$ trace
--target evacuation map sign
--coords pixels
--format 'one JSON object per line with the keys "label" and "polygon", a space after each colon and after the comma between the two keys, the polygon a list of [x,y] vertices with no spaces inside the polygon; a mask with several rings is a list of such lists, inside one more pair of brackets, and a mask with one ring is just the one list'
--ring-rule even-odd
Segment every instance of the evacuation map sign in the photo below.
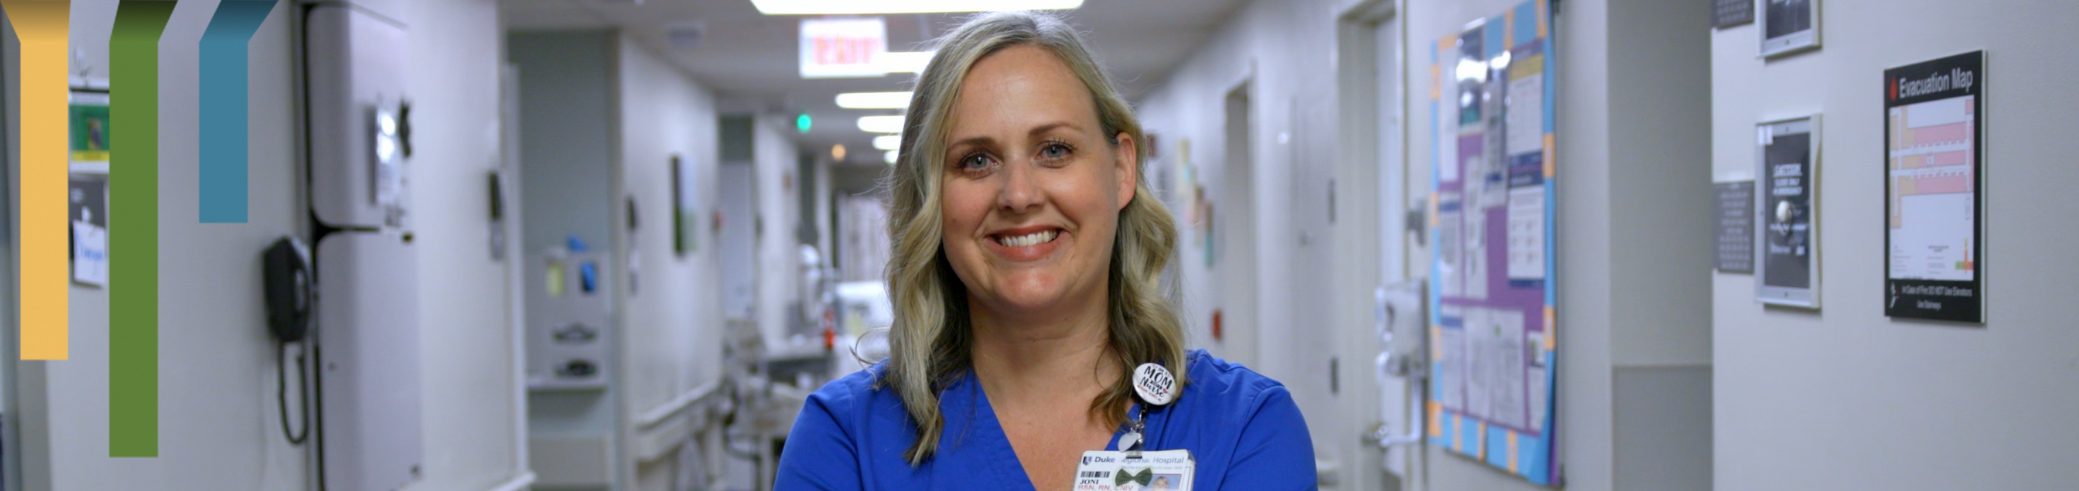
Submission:
{"label": "evacuation map sign", "polygon": [[1553,57],[1548,5],[1545,0],[1531,0],[1496,16],[1474,22],[1461,33],[1441,39],[1433,52],[1432,124],[1436,132],[1432,210],[1431,371],[1432,375],[1425,428],[1430,442],[1546,486],[1559,483],[1554,434],[1554,176]]}
{"label": "evacuation map sign", "polygon": [[1889,317],[1982,323],[1982,234],[1980,200],[1981,143],[1984,52],[1979,51],[1886,70],[1886,222],[1887,266],[1885,314]]}

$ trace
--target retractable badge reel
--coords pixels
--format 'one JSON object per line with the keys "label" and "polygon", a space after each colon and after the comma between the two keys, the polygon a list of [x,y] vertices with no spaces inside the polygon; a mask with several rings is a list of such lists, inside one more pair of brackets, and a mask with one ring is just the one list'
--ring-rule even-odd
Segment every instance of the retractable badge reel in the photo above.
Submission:
{"label": "retractable badge reel", "polygon": [[1132,380],[1133,389],[1140,402],[1128,422],[1128,430],[1117,441],[1118,451],[1086,451],[1077,470],[1075,491],[1190,490],[1194,476],[1195,463],[1189,451],[1183,449],[1160,451],[1144,449],[1147,408],[1165,406],[1175,401],[1178,388],[1174,376],[1160,364],[1148,363],[1136,367]]}
{"label": "retractable badge reel", "polygon": [[1146,414],[1149,406],[1164,406],[1175,400],[1175,377],[1163,366],[1153,363],[1145,363],[1136,368],[1132,380],[1133,389],[1141,402],[1136,408],[1136,414],[1129,420],[1131,429],[1121,437],[1117,446],[1119,450],[1133,452],[1139,450],[1145,428]]}

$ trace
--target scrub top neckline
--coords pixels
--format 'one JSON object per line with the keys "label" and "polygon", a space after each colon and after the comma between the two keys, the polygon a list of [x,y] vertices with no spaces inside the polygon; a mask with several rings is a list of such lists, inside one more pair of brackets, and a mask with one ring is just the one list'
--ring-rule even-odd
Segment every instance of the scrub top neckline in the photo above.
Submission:
{"label": "scrub top neckline", "polygon": [[[964,379],[957,384],[963,389],[973,391],[973,415],[971,421],[987,440],[988,450],[997,456],[989,460],[998,463],[1010,463],[1010,469],[1001,464],[985,465],[996,475],[999,482],[1024,484],[1019,489],[1036,491],[1036,486],[1025,471],[1023,462],[1009,442],[1008,434],[995,414],[989,397],[970,366]],[[1132,416],[1141,406],[1140,401],[1131,401],[1127,409],[1127,420],[1117,426],[1101,451],[1118,451],[1117,444],[1120,437],[1126,433]],[[1155,423],[1165,411],[1150,410],[1142,436],[1142,450],[1152,450],[1149,444]]]}

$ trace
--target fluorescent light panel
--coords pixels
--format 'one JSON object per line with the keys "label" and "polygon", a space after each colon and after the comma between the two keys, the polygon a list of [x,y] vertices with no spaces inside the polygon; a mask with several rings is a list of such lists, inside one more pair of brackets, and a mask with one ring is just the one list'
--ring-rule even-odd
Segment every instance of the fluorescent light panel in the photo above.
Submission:
{"label": "fluorescent light panel", "polygon": [[884,155],[884,159],[886,163],[893,165],[897,162],[899,155],[898,151],[894,150],[888,150]]}
{"label": "fluorescent light panel", "polygon": [[899,115],[883,115],[879,116],[865,116],[858,119],[858,126],[860,130],[870,133],[899,133],[903,132],[904,117]]}
{"label": "fluorescent light panel", "polygon": [[764,15],[852,15],[990,11],[997,10],[1059,10],[1080,8],[1084,0],[751,0],[755,7]]}
{"label": "fluorescent light panel", "polygon": [[835,101],[839,107],[847,109],[905,109],[911,98],[912,92],[902,91],[904,92],[871,92],[841,93],[836,96]]}
{"label": "fluorescent light panel", "polygon": [[901,134],[876,136],[873,140],[873,145],[876,149],[893,151],[899,149],[901,140]]}

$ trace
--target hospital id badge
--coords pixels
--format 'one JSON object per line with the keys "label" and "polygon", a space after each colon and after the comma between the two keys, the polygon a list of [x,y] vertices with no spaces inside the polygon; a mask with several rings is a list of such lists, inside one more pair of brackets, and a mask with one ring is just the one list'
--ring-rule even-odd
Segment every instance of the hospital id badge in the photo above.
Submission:
{"label": "hospital id badge", "polygon": [[1195,463],[1189,451],[1180,449],[1163,451],[1085,451],[1077,469],[1074,491],[1187,491],[1191,489],[1194,476]]}

